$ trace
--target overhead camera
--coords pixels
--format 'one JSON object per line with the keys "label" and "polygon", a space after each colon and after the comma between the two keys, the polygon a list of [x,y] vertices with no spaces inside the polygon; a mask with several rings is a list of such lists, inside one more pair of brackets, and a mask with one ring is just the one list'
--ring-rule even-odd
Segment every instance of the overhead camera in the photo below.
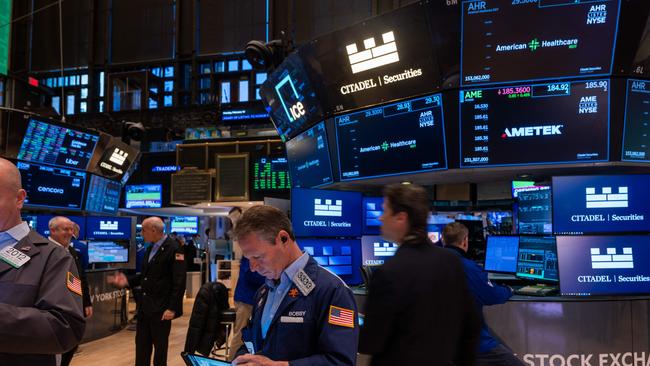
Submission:
{"label": "overhead camera", "polygon": [[132,122],[122,121],[122,140],[128,144],[131,140],[136,141],[142,141],[145,133],[145,128],[141,122]]}
{"label": "overhead camera", "polygon": [[285,32],[281,31],[281,39],[272,40],[266,43],[262,41],[254,40],[248,42],[245,48],[245,56],[246,58],[255,70],[264,71],[270,71],[277,67],[285,58],[289,51],[289,43],[286,38]]}

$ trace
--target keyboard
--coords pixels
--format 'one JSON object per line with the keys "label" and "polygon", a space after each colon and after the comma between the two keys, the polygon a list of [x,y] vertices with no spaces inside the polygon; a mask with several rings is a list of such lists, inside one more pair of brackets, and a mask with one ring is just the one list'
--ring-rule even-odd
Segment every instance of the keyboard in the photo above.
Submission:
{"label": "keyboard", "polygon": [[524,286],[515,290],[515,294],[519,295],[528,296],[550,296],[554,295],[558,293],[558,289],[556,286],[534,285],[530,285],[528,286]]}

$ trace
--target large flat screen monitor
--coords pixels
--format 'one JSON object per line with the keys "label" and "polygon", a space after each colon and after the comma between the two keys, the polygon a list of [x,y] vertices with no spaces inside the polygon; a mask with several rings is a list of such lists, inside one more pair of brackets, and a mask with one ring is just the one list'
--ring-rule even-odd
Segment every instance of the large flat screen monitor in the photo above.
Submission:
{"label": "large flat screen monitor", "polygon": [[378,235],[367,236],[365,235],[361,237],[362,257],[362,265],[382,265],[386,260],[394,255],[398,248],[397,244],[384,239]]}
{"label": "large flat screen monitor", "polygon": [[97,143],[99,139],[99,135],[75,130],[65,127],[44,122],[34,119],[30,119],[25,136],[22,142],[17,158],[20,160],[53,165],[66,168],[70,168],[82,170],[86,170],[89,162],[92,157]]}
{"label": "large flat screen monitor", "polygon": [[295,235],[301,237],[361,237],[361,193],[355,192],[309,189],[293,188],[291,192],[291,218]]}
{"label": "large flat screen monitor", "polygon": [[611,74],[615,46],[620,2],[615,0],[573,1],[486,0],[486,1],[462,1],[462,30],[461,85],[473,85],[514,81],[570,78]]}
{"label": "large flat screen monitor", "polygon": [[17,166],[21,174],[22,185],[28,194],[24,205],[54,208],[61,208],[69,210],[80,210],[82,206],[87,173],[74,170],[22,162],[17,162]]}
{"label": "large flat screen monitor", "polygon": [[627,91],[623,143],[622,160],[636,162],[650,162],[650,81],[638,80],[627,80]]}
{"label": "large flat screen monitor", "polygon": [[447,168],[444,125],[441,94],[428,96],[340,116],[335,118],[340,176],[341,181],[436,170]]}
{"label": "large flat screen monitor", "polygon": [[521,278],[539,282],[557,283],[559,280],[556,241],[555,237],[549,236],[544,237],[538,236],[521,236],[519,242],[517,268],[516,275]]}
{"label": "large flat screen monitor", "polygon": [[127,240],[131,239],[132,233],[132,217],[111,217],[89,216],[86,219],[87,229],[86,234],[89,239],[96,239]]}
{"label": "large flat screen monitor", "polygon": [[519,234],[530,234],[537,235],[552,234],[552,210],[551,187],[547,186],[535,186],[519,191],[518,195],[517,224]]}
{"label": "large flat screen monitor", "polygon": [[292,187],[312,188],[328,184],[333,182],[333,177],[328,144],[325,122],[321,122],[315,126],[290,140],[286,144],[286,149],[292,183]]}
{"label": "large flat screen monitor", "polygon": [[573,176],[553,177],[553,216],[554,230],[556,234],[617,233],[624,232],[650,232],[650,175],[603,175],[601,176]]}
{"label": "large flat screen monitor", "polygon": [[493,236],[491,235],[487,237],[486,252],[484,267],[486,271],[501,273],[509,273],[513,274],[517,272],[517,262],[519,246],[519,236]]}
{"label": "large flat screen monitor", "polygon": [[297,241],[301,249],[310,254],[319,264],[338,276],[348,284],[353,285],[359,284],[362,282],[360,270],[361,264],[361,250],[360,239],[344,239],[322,238],[318,239],[312,238],[299,238]]}
{"label": "large flat screen monitor", "polygon": [[380,218],[383,212],[383,197],[363,197],[362,206],[363,204],[362,231],[362,235],[378,235],[380,232],[381,223]]}
{"label": "large flat screen monitor", "polygon": [[291,188],[288,162],[286,157],[281,157],[263,156],[252,160],[251,179],[252,179],[251,188],[255,191],[271,191],[286,190]]}
{"label": "large flat screen monitor", "polygon": [[171,217],[170,222],[171,232],[175,232],[179,234],[198,234],[199,227],[199,222],[198,217],[194,216],[177,216],[175,217]]}
{"label": "large flat screen monitor", "polygon": [[609,100],[610,82],[606,80],[522,85],[460,91],[460,122],[461,168],[492,166],[545,164],[573,163],[607,161],[609,157]]}
{"label": "large flat screen monitor", "polygon": [[95,175],[91,175],[86,198],[85,210],[91,212],[103,214],[115,214],[119,207],[120,197],[122,189],[122,186],[120,182],[111,180]]}
{"label": "large flat screen monitor", "polygon": [[150,184],[145,185],[129,185],[125,186],[125,190],[126,194],[125,203],[126,208],[158,208],[162,207],[162,185]]}
{"label": "large flat screen monitor", "polygon": [[88,241],[88,263],[127,263],[129,260],[129,249],[130,243],[127,241]]}
{"label": "large flat screen monitor", "polygon": [[557,236],[557,245],[560,274],[560,289],[561,295],[572,296],[650,294],[650,235],[641,236]]}

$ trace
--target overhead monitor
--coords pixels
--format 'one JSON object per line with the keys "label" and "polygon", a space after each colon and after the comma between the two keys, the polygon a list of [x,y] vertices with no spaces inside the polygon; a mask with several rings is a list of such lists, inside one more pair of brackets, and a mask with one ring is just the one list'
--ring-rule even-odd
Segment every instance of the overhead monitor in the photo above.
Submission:
{"label": "overhead monitor", "polygon": [[521,278],[541,282],[546,282],[555,283],[559,281],[558,272],[558,266],[556,242],[555,237],[549,236],[521,236],[519,242],[517,266],[516,276]]}
{"label": "overhead monitor", "polygon": [[299,53],[304,60],[313,79],[318,80],[315,84],[323,88],[318,90],[327,107],[326,113],[337,113],[433,92],[441,86],[441,76],[433,43],[428,14],[431,10],[426,2],[418,2],[319,37],[300,48]]}
{"label": "overhead monitor", "polygon": [[126,194],[125,203],[126,208],[158,208],[162,207],[162,185],[150,184],[145,185],[129,185],[125,186],[125,190]]}
{"label": "overhead monitor", "polygon": [[526,190],[526,189],[531,187],[535,187],[535,182],[533,181],[523,181],[513,180],[512,183],[512,194],[513,198],[517,198],[518,196],[519,191]]}
{"label": "overhead monitor", "polygon": [[622,161],[643,162],[650,162],[650,81],[638,80],[627,80],[627,91],[624,128]]}
{"label": "overhead monitor", "polygon": [[113,137],[104,148],[104,149],[100,156],[95,169],[95,173],[116,180],[121,180],[123,183],[127,181],[135,167],[133,164],[137,159],[139,155],[139,151],[136,149],[114,137]]}
{"label": "overhead monitor", "polygon": [[287,156],[292,182],[292,187],[312,188],[328,184],[333,182],[333,176],[330,159],[325,122],[322,122],[292,139],[286,142],[286,148]]}
{"label": "overhead monitor", "polygon": [[441,94],[428,96],[335,117],[340,175],[342,181],[437,170],[447,169],[445,137]]}
{"label": "overhead monitor", "polygon": [[89,239],[96,239],[127,240],[131,239],[132,233],[132,217],[111,217],[89,216],[86,219],[87,228],[86,235]]}
{"label": "overhead monitor", "polygon": [[[35,218],[33,222],[35,226],[30,226],[40,234],[46,238],[50,235],[49,222],[56,215],[46,214],[35,215]],[[79,225],[79,235],[78,240],[82,240],[86,239],[87,235],[86,228],[86,218],[82,216],[64,215],[69,219],[78,225]]]}
{"label": "overhead monitor", "polygon": [[91,212],[109,214],[115,214],[119,207],[120,198],[122,187],[121,182],[111,180],[95,175],[91,175],[86,198],[85,210]]}
{"label": "overhead monitor", "polygon": [[272,72],[261,86],[260,92],[282,141],[286,141],[294,137],[315,122],[321,120],[323,115],[320,98],[318,97],[306,72],[302,61],[296,52],[284,59],[281,65]]}
{"label": "overhead monitor", "polygon": [[551,187],[547,186],[535,186],[519,192],[518,197],[518,234],[530,234],[537,235],[552,234],[552,210]]}
{"label": "overhead monitor", "polygon": [[288,162],[286,157],[262,156],[252,160],[251,186],[254,191],[269,191],[286,190],[291,188],[291,183],[290,179]]}
{"label": "overhead monitor", "polygon": [[650,235],[642,236],[557,236],[557,245],[560,274],[560,290],[562,296],[615,295],[650,294]]}
{"label": "overhead monitor", "polygon": [[359,285],[362,281],[360,270],[361,264],[361,245],[359,239],[343,239],[323,238],[319,239],[313,238],[301,238],[297,239],[300,248],[311,256],[322,266],[338,276],[349,285]]}
{"label": "overhead monitor", "polygon": [[608,161],[609,157],[609,100],[610,82],[606,80],[522,85],[460,91],[460,122],[461,168],[493,166],[571,163]]}
{"label": "overhead monitor", "polygon": [[87,173],[74,170],[22,162],[17,162],[16,165],[20,171],[23,189],[27,191],[27,197],[24,205],[54,208],[61,208],[71,210],[81,210]]}
{"label": "overhead monitor", "polygon": [[291,192],[291,216],[293,228],[296,236],[301,237],[356,237],[361,236],[361,193],[355,192],[309,189],[293,188]]}
{"label": "overhead monitor", "polygon": [[198,217],[194,216],[177,216],[170,218],[170,231],[175,232],[179,234],[198,234],[199,227],[199,222]]}
{"label": "overhead monitor", "polygon": [[394,255],[398,248],[398,244],[386,240],[378,235],[367,236],[363,235],[361,239],[362,263],[364,265],[382,265],[386,260]]}
{"label": "overhead monitor", "polygon": [[363,211],[362,224],[363,228],[362,230],[362,234],[367,235],[378,235],[380,232],[381,223],[380,218],[383,212],[383,197],[363,197],[362,206],[363,204]]}
{"label": "overhead monitor", "polygon": [[597,76],[611,73],[616,40],[620,0],[566,1],[542,0],[484,0],[484,1],[462,1],[462,22],[461,86],[508,82]]}
{"label": "overhead monitor", "polygon": [[130,243],[127,241],[88,241],[88,263],[129,263],[129,249]]}
{"label": "overhead monitor", "polygon": [[554,230],[556,234],[620,233],[625,232],[650,232],[650,175],[603,175],[599,176],[573,176],[553,177],[553,216]]}
{"label": "overhead monitor", "polygon": [[40,163],[81,170],[87,170],[89,161],[92,157],[97,143],[99,139],[99,135],[75,130],[67,127],[52,124],[30,118],[27,129],[18,153],[17,159],[36,163]]}
{"label": "overhead monitor", "polygon": [[497,236],[489,235],[487,238],[486,251],[484,267],[485,270],[490,272],[505,273],[509,273],[513,274],[517,272],[517,264],[519,245],[519,236]]}

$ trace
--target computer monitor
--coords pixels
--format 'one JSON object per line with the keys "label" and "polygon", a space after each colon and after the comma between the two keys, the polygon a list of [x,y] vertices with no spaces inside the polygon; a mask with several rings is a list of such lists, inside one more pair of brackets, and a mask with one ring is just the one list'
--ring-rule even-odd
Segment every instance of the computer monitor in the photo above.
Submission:
{"label": "computer monitor", "polygon": [[548,185],[531,187],[527,190],[519,192],[518,197],[518,234],[549,235],[553,233],[552,226],[552,210],[551,189]]}
{"label": "computer monitor", "polygon": [[383,212],[383,197],[363,197],[362,206],[363,204],[363,211],[362,234],[367,235],[377,235],[380,233],[380,229],[381,225],[380,218]]}
{"label": "computer monitor", "polygon": [[198,217],[194,216],[178,216],[176,217],[171,217],[170,222],[171,232],[175,232],[179,234],[198,234],[198,228],[199,224]]}
{"label": "computer monitor", "polygon": [[130,244],[128,240],[120,241],[111,241],[108,240],[104,241],[88,241],[88,253],[89,263],[127,263],[129,260],[129,248]]}
{"label": "computer monitor", "polygon": [[380,236],[370,235],[372,236],[362,236],[361,240],[362,250],[362,264],[365,266],[382,265],[384,261],[394,255],[398,248],[397,244],[387,240]]}
{"label": "computer monitor", "polygon": [[361,272],[360,268],[362,263],[361,256],[361,244],[359,239],[311,238],[299,238],[297,241],[301,249],[308,253],[322,266],[338,276],[349,285],[359,285],[362,281]]}
{"label": "computer monitor", "polygon": [[158,184],[148,184],[144,185],[126,185],[125,190],[126,194],[125,203],[126,208],[158,208],[162,207],[162,185]]}
{"label": "computer monitor", "polygon": [[494,236],[490,235],[487,239],[484,269],[490,272],[505,273],[509,273],[513,274],[517,272],[517,263],[519,244],[519,236]]}
{"label": "computer monitor", "polygon": [[559,281],[556,239],[551,236],[521,236],[519,242],[516,277],[541,282],[557,283]]}
{"label": "computer monitor", "polygon": [[114,214],[118,211],[122,186],[120,182],[111,180],[95,175],[91,175],[90,181],[88,185],[88,189],[86,199],[85,210],[91,212],[107,214]]}

